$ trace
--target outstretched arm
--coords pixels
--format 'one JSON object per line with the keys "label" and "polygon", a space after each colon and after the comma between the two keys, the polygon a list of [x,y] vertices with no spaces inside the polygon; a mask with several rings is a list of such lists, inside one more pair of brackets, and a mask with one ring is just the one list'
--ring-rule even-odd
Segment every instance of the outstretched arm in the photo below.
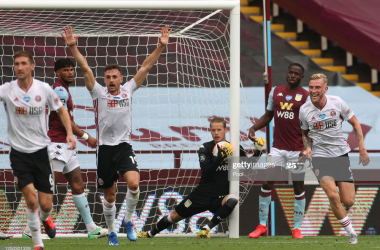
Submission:
{"label": "outstretched arm", "polygon": [[358,143],[360,156],[359,164],[362,163],[364,167],[365,166],[368,165],[370,161],[368,153],[365,148],[364,139],[364,137],[362,131],[361,126],[355,115],[350,119],[348,121],[352,126],[354,130]]}
{"label": "outstretched arm", "polygon": [[157,61],[162,52],[166,46],[168,42],[169,38],[169,36],[172,30],[169,30],[169,26],[167,24],[166,26],[162,28],[161,37],[159,37],[159,44],[157,48],[145,59],[141,67],[138,71],[134,77],[134,79],[136,83],[137,89],[141,86],[150,70]]}
{"label": "outstretched arm", "polygon": [[95,83],[95,79],[93,73],[88,64],[86,60],[83,56],[79,51],[76,45],[79,35],[78,35],[74,37],[73,32],[73,30],[71,26],[67,26],[63,28],[65,35],[61,33],[62,37],[64,38],[66,43],[69,47],[71,51],[73,56],[80,67],[82,71],[84,76],[85,84],[88,90],[91,91],[93,90]]}

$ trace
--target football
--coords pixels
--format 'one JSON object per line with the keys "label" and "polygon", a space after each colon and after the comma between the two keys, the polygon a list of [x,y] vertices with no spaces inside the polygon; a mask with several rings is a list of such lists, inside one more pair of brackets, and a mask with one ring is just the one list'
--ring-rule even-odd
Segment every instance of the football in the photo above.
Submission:
{"label": "football", "polygon": [[221,141],[216,144],[215,145],[213,149],[213,156],[216,157],[217,157],[218,153],[218,149],[217,145],[226,152],[227,156],[227,159],[231,157],[232,157],[233,152],[233,148],[231,144],[225,141]]}

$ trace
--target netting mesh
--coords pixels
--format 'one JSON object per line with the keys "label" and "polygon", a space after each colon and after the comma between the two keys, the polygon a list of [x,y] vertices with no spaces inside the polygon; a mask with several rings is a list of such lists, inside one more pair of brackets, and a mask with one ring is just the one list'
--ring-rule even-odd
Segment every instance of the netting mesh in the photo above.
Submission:
{"label": "netting mesh", "polygon": [[[73,25],[74,34],[80,34],[78,48],[87,60],[98,82],[103,84],[104,67],[111,63],[117,63],[122,67],[124,79],[129,80],[134,76],[144,60],[157,46],[159,33],[163,25],[169,25],[173,32],[168,44],[158,61],[151,70],[143,86],[134,93],[132,108],[132,128],[131,143],[135,151],[140,170],[140,199],[133,220],[137,231],[150,229],[163,215],[168,213],[188,194],[197,186],[201,175],[197,152],[202,143],[212,140],[209,128],[209,121],[216,116],[224,117],[229,124],[230,102],[240,102],[241,108],[240,119],[241,143],[247,150],[252,148],[246,134],[253,121],[243,87],[240,88],[241,100],[230,100],[229,77],[230,73],[229,56],[229,11],[178,11],[162,10],[150,11],[108,10],[94,11],[0,10],[0,39],[1,83],[16,79],[13,69],[13,53],[19,50],[26,50],[33,53],[35,60],[34,77],[52,85],[57,79],[53,70],[55,60],[64,57],[72,57],[59,33],[65,25]],[[0,224],[3,231],[13,234],[21,233],[26,223],[25,203],[11,173],[9,162],[6,117],[3,107],[0,111],[0,138],[2,150],[0,166]],[[57,183],[57,194],[54,199],[53,219],[57,226],[57,233],[85,233],[85,227],[73,202],[70,186],[61,178]],[[93,218],[96,223],[105,224],[102,212],[102,191],[95,188],[96,163],[94,151],[89,148],[83,140],[79,140],[78,147],[79,152],[78,157]],[[79,127],[95,137],[96,133],[92,108],[92,100],[84,85],[83,77],[80,69],[76,67],[76,78],[69,88],[75,105],[74,120]],[[211,212],[204,212],[181,222],[165,232],[196,232],[201,218],[212,218]],[[124,181],[118,181],[116,204],[118,214],[116,228],[122,232],[121,221],[125,214],[125,195],[127,188]],[[251,181],[241,182],[240,202],[244,202],[256,173],[252,171]],[[224,232],[228,230],[227,224],[223,223],[213,231]]]}

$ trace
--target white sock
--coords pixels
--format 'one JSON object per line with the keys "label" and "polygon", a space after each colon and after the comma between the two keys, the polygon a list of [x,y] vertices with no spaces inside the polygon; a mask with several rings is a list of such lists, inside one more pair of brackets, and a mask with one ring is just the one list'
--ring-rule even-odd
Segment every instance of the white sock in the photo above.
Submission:
{"label": "white sock", "polygon": [[96,230],[97,228],[96,224],[92,221],[93,222],[91,222],[87,224],[85,224],[88,232],[92,232]]}
{"label": "white sock", "polygon": [[135,211],[139,198],[139,188],[136,190],[129,190],[127,191],[126,200],[126,214],[124,220],[125,222],[132,221],[132,216]]}
{"label": "white sock", "polygon": [[116,213],[116,211],[115,202],[110,203],[105,200],[103,202],[103,211],[106,222],[108,229],[108,231],[109,233],[114,232],[116,233],[115,225],[114,224]]}
{"label": "white sock", "polygon": [[52,210],[46,213],[44,211],[40,210],[40,216],[41,220],[45,222],[48,218],[51,213]]}
{"label": "white sock", "polygon": [[341,220],[338,220],[342,227],[346,230],[348,234],[355,234],[356,236],[356,232],[355,232],[349,219],[347,215],[346,217]]}
{"label": "white sock", "polygon": [[43,247],[44,245],[42,241],[41,235],[41,231],[40,220],[38,214],[38,209],[37,209],[33,211],[28,208],[27,209],[27,223],[30,229],[32,235],[32,239],[35,247],[39,246]]}
{"label": "white sock", "polygon": [[30,227],[29,229],[28,223],[24,230],[25,233],[30,234],[31,232]]}

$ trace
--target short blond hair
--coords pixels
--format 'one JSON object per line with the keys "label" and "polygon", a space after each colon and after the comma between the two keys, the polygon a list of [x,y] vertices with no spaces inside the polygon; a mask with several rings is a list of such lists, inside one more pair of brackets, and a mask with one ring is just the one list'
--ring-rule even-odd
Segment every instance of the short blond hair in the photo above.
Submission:
{"label": "short blond hair", "polygon": [[326,75],[322,73],[316,73],[318,74],[313,74],[310,78],[309,80],[314,80],[323,79],[323,80],[326,85],[328,84],[328,80]]}

